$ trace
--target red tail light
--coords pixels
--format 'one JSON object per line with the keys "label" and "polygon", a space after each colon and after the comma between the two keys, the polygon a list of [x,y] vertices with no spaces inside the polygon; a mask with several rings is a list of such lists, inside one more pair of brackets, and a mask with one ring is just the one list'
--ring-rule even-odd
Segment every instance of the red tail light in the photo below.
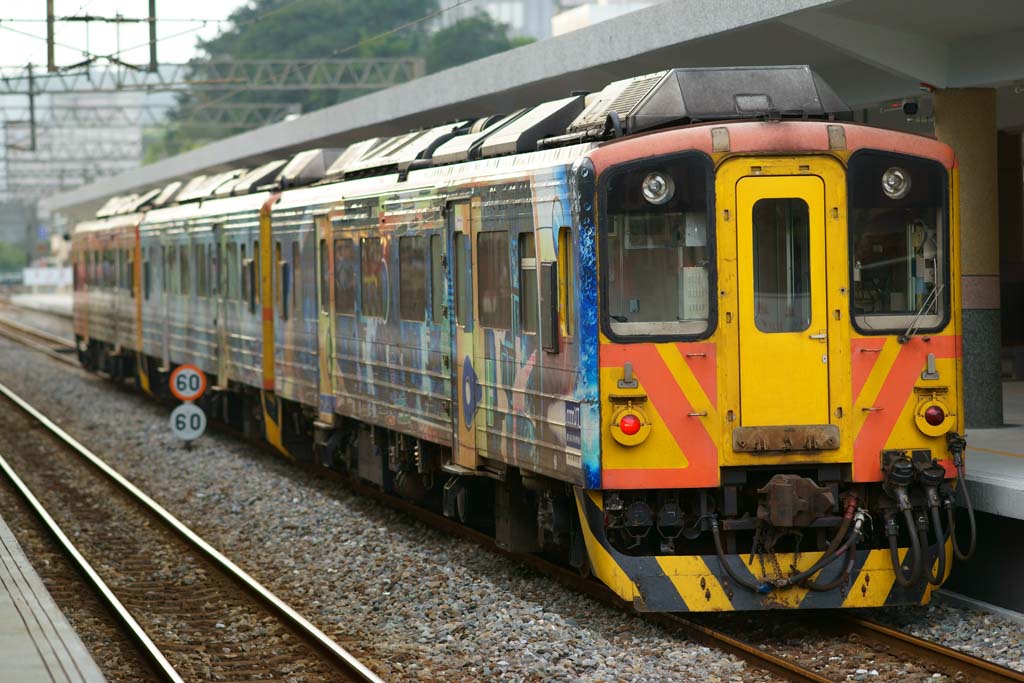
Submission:
{"label": "red tail light", "polygon": [[641,420],[635,414],[626,414],[620,419],[619,428],[623,434],[630,436],[637,434],[640,430],[642,425]]}
{"label": "red tail light", "polygon": [[931,405],[924,412],[924,419],[929,425],[938,426],[944,422],[946,416],[942,408],[936,405]]}

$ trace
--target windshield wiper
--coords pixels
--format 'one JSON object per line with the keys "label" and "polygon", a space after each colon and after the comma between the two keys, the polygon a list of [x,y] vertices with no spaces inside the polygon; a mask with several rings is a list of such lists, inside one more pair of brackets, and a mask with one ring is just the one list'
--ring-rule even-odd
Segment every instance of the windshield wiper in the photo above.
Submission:
{"label": "windshield wiper", "polygon": [[928,294],[905,332],[897,338],[898,344],[904,344],[917,334],[919,326],[919,320],[926,310],[935,302],[944,285],[939,284]]}

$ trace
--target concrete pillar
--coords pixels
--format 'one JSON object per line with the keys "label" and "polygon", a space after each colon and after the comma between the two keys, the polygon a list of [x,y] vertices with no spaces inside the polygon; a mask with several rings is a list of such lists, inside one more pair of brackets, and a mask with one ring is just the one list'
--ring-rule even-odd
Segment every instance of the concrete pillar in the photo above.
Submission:
{"label": "concrete pillar", "polygon": [[934,95],[935,129],[936,136],[955,150],[959,161],[963,320],[964,388],[967,427],[990,427],[1002,425],[1001,341],[1000,325],[998,180],[997,162],[996,90],[982,88],[937,90]]}

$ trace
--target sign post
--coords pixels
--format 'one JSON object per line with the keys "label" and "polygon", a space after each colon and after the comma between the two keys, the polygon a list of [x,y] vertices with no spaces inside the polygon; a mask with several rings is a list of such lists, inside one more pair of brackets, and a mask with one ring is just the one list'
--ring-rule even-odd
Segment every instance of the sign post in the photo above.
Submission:
{"label": "sign post", "polygon": [[192,442],[204,433],[207,423],[207,419],[203,410],[193,403],[206,391],[207,381],[205,374],[196,366],[185,364],[177,367],[170,375],[170,390],[175,397],[184,402],[171,413],[169,424],[173,435],[185,442],[186,448],[190,448]]}

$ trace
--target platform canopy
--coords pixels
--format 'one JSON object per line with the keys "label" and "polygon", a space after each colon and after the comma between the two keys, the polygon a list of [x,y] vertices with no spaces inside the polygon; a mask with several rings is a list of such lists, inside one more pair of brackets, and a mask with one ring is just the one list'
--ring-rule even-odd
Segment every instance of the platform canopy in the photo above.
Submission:
{"label": "platform canopy", "polygon": [[598,90],[614,80],[673,67],[808,64],[852,107],[877,112],[879,103],[924,95],[933,88],[997,87],[1000,129],[1024,128],[1024,3],[1019,0],[900,0],[671,0],[589,27],[428,76],[290,120],[230,137],[127,173],[45,199],[41,207],[73,221],[89,216],[110,196],[138,192],[201,173],[248,168],[313,147],[343,147],[358,140],[503,112],[563,97],[575,90]]}

